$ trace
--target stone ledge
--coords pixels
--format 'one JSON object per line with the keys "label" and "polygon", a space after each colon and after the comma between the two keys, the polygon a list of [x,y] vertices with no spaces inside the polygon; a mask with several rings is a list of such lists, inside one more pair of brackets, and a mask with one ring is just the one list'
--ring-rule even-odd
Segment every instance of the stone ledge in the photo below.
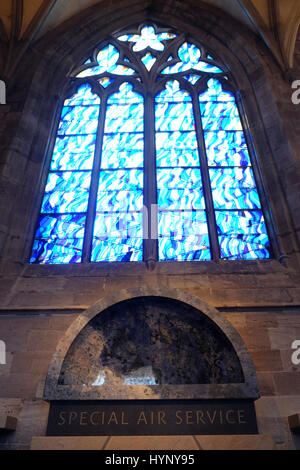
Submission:
{"label": "stone ledge", "polygon": [[18,421],[17,418],[11,416],[5,415],[1,415],[0,418],[0,431],[3,432],[11,432],[16,430]]}
{"label": "stone ledge", "polygon": [[199,436],[131,436],[97,437],[93,436],[87,437],[32,437],[31,450],[133,450],[235,450],[275,450],[276,448],[272,436],[268,435],[203,435]]}

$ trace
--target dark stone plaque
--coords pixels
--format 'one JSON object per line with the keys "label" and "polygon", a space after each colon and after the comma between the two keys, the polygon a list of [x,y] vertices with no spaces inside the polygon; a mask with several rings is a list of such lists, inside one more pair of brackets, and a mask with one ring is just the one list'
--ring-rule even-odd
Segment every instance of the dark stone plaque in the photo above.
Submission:
{"label": "dark stone plaque", "polygon": [[47,436],[77,436],[166,435],[217,435],[254,434],[258,434],[254,404],[251,400],[181,400],[167,401],[55,401],[51,403],[47,432]]}

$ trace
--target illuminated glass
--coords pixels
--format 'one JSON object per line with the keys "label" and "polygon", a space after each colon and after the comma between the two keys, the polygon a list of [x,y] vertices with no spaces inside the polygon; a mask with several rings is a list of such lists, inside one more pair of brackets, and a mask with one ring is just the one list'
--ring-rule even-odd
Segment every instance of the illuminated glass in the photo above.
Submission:
{"label": "illuminated glass", "polygon": [[94,157],[100,107],[100,100],[98,96],[92,93],[90,85],[82,85],[72,97],[65,100],[61,115],[58,133],[54,148],[50,169],[41,208],[41,212],[33,246],[30,263],[55,264],[80,263],[82,259],[82,252],[91,181],[92,169]]}
{"label": "illuminated glass", "polygon": [[[208,52],[203,45],[193,43],[182,36],[149,24],[111,37],[97,47],[71,74],[70,88],[62,107],[56,133],[51,149],[52,153],[30,259],[30,263],[49,264],[62,264],[88,262],[115,262],[168,261],[207,261],[218,259],[239,260],[269,259],[272,255],[263,207],[256,182],[256,169],[252,167],[249,146],[249,135],[245,133],[233,83],[228,69]],[[144,238],[148,231],[159,234],[157,239]],[[151,219],[154,229],[143,224]]]}
{"label": "illuminated glass", "polygon": [[[97,197],[96,213],[92,251],[92,261],[96,262],[105,261],[143,261],[143,237],[142,220],[143,198],[143,185],[144,109],[143,97],[135,92],[129,83],[125,83],[120,86],[119,91],[110,96],[107,103],[104,137],[100,175]],[[132,147],[137,144],[137,148]]]}
{"label": "illuminated glass", "polygon": [[232,93],[222,89],[222,84],[217,80],[211,78],[208,82],[208,89],[199,96],[200,107],[209,169],[210,180],[217,227],[221,258],[228,259],[265,259],[270,258],[270,245],[260,200],[256,185],[241,121],[235,99]]}
{"label": "illuminated glass", "polygon": [[[192,99],[188,92],[181,90],[178,81],[171,81],[166,83],[166,88],[156,98],[155,114],[156,124],[157,172],[157,182],[159,214],[158,234],[159,238],[159,259],[163,261],[205,260],[210,259],[209,243],[202,183],[200,168],[192,168],[200,165],[192,104]],[[161,143],[174,153],[176,164],[170,160],[170,152],[165,161],[161,157]]]}

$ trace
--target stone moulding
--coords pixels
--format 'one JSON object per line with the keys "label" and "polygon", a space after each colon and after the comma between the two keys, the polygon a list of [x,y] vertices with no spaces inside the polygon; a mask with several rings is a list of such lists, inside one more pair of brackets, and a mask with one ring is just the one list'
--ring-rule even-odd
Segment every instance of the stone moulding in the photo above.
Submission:
{"label": "stone moulding", "polygon": [[[145,287],[141,288],[125,289],[101,299],[81,314],[72,324],[59,342],[49,367],[44,390],[43,399],[47,401],[58,400],[95,400],[160,399],[250,399],[254,400],[259,398],[258,385],[254,365],[247,349],[242,339],[227,319],[215,308],[195,296],[177,289]],[[75,339],[89,322],[107,308],[125,300],[146,296],[169,298],[183,302],[199,310],[218,326],[231,343],[239,359],[245,380],[243,383],[221,384],[175,385],[125,385],[116,389],[108,385],[94,386],[59,385],[59,377],[63,362],[71,345]]]}

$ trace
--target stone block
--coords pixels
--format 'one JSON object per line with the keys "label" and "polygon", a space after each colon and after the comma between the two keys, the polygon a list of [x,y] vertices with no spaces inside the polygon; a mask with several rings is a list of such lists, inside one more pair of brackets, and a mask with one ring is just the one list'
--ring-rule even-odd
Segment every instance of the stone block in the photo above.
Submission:
{"label": "stone block", "polygon": [[[282,350],[280,351],[282,363],[283,365],[283,370],[287,372],[296,372],[300,373],[300,364],[297,365],[292,363],[292,356],[295,351],[296,350],[290,349],[286,350]],[[300,341],[300,336],[299,339]]]}
{"label": "stone block", "polygon": [[255,366],[256,371],[282,371],[283,368],[280,351],[276,350],[267,351],[266,349],[261,351],[252,351],[251,356]]}
{"label": "stone block", "polygon": [[108,437],[95,437],[33,437],[31,443],[30,450],[70,450],[72,451],[77,450],[102,450],[104,447]]}
{"label": "stone block", "polygon": [[291,349],[291,345],[295,340],[300,339],[300,328],[296,327],[288,326],[290,327],[284,327],[280,326],[279,328],[271,328],[268,330],[268,334],[270,341],[271,349],[275,349],[286,350]]}
{"label": "stone block", "polygon": [[274,380],[276,392],[279,395],[295,395],[300,394],[300,373],[292,372],[282,372],[280,373],[274,373]]}
{"label": "stone block", "polygon": [[15,417],[10,416],[6,415],[0,415],[0,431],[11,432],[16,430],[18,422],[17,418]]}
{"label": "stone block", "polygon": [[270,350],[270,342],[265,330],[258,328],[248,327],[238,329],[238,331],[245,343],[248,350],[257,350],[261,351]]}
{"label": "stone block", "polygon": [[296,414],[295,414],[288,417],[288,421],[290,429],[294,432],[300,433],[300,413]]}
{"label": "stone block", "polygon": [[258,385],[259,391],[261,396],[270,396],[275,395],[275,386],[273,378],[273,374],[268,372],[257,372]]}
{"label": "stone block", "polygon": [[112,436],[105,447],[105,450],[199,450],[199,447],[193,436],[121,436]]}
{"label": "stone block", "polygon": [[194,436],[199,445],[200,449],[205,450],[215,451],[220,450],[274,450],[275,444],[272,435],[227,435],[221,436]]}

